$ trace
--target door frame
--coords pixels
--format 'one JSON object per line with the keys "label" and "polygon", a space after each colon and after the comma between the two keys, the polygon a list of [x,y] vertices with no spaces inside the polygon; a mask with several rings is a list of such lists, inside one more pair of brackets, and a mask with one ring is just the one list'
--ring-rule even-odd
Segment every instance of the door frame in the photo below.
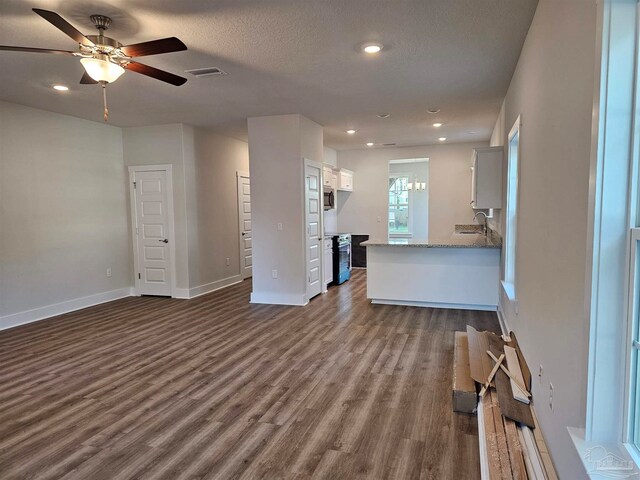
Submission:
{"label": "door frame", "polygon": [[[237,203],[238,235],[239,255],[239,273],[243,280],[251,277],[244,277],[243,260],[243,253],[244,245],[243,247],[242,228],[242,223],[241,194],[241,185],[240,180],[243,176],[250,179],[250,171],[243,171],[240,170],[236,171]],[[253,211],[252,214],[252,225],[253,223]]]}
{"label": "door frame", "polygon": [[134,188],[135,172],[154,171],[164,171],[166,174],[167,206],[167,224],[169,244],[171,275],[170,287],[171,291],[171,298],[176,298],[176,261],[175,238],[174,208],[173,201],[172,164],[163,164],[161,165],[137,165],[128,167],[129,177],[129,197],[131,221],[131,235],[133,254],[133,263],[134,285],[132,293],[135,296],[140,296],[140,280],[137,274],[139,272],[138,243],[138,236],[136,232],[137,227],[136,194],[136,189]]}
{"label": "door frame", "polygon": [[309,292],[309,282],[308,278],[309,273],[308,269],[309,265],[309,243],[308,245],[309,236],[306,229],[308,224],[307,205],[308,200],[306,196],[307,189],[306,184],[307,180],[306,175],[306,167],[309,166],[319,169],[319,232],[319,250],[320,254],[319,261],[321,289],[320,294],[326,289],[326,284],[323,289],[322,283],[324,282],[324,263],[325,259],[324,254],[324,219],[323,198],[324,194],[323,175],[323,164],[303,157],[304,165],[303,172],[303,188],[304,210],[303,214],[304,222],[303,232],[304,236],[305,262],[305,295],[304,293],[305,304],[310,301]]}

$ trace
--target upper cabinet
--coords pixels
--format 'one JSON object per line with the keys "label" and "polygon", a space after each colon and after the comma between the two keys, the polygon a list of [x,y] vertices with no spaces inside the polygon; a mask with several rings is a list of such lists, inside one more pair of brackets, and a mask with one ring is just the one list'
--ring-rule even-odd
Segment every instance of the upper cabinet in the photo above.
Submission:
{"label": "upper cabinet", "polygon": [[338,169],[338,190],[345,191],[349,191],[349,192],[353,191],[353,186],[354,172],[346,169]]}
{"label": "upper cabinet", "polygon": [[335,175],[331,166],[325,165],[323,165],[323,185],[326,187],[334,188],[332,184],[332,177]]}
{"label": "upper cabinet", "polygon": [[471,204],[473,209],[498,209],[502,208],[502,179],[503,157],[503,147],[474,148],[472,160],[472,187]]}

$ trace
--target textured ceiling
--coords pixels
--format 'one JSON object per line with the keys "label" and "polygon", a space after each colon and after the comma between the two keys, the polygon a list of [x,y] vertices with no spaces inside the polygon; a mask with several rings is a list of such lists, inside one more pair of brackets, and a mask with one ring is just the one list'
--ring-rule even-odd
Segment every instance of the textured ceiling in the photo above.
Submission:
{"label": "textured ceiling", "polygon": [[[114,21],[107,34],[126,44],[175,35],[185,42],[189,51],[148,57],[140,61],[190,78],[183,87],[175,87],[129,72],[108,88],[110,123],[121,126],[184,122],[246,140],[246,117],[299,112],[325,127],[325,144],[339,149],[360,148],[367,142],[413,145],[435,143],[439,136],[446,136],[449,142],[488,140],[534,13],[538,0],[113,0],[106,2],[87,0],[1,0],[0,5],[0,44],[68,49],[75,50],[74,42],[31,11],[32,6],[56,11],[86,34],[96,33],[87,17],[95,12],[111,16]],[[97,121],[102,120],[100,86],[77,84],[84,70],[76,58],[51,55],[0,52],[0,99]],[[197,78],[184,74],[184,70],[211,66],[221,67],[229,76]],[[380,41],[386,48],[376,57],[363,54],[358,48],[367,41]],[[68,85],[71,91],[59,94],[49,87],[56,82]],[[442,109],[438,116],[426,113],[431,106]],[[343,133],[350,126],[359,130],[354,136]],[[446,124],[438,130],[430,125],[437,120]],[[385,121],[375,116],[382,112],[392,114]]]}

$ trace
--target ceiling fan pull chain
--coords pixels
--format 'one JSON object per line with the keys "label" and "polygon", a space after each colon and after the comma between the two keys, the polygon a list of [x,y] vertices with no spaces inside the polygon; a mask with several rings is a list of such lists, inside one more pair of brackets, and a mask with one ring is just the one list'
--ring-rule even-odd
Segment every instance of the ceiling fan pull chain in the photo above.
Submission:
{"label": "ceiling fan pull chain", "polygon": [[108,120],[108,115],[109,115],[107,103],[106,90],[106,82],[101,82],[102,86],[103,94],[104,116],[104,122],[106,123]]}

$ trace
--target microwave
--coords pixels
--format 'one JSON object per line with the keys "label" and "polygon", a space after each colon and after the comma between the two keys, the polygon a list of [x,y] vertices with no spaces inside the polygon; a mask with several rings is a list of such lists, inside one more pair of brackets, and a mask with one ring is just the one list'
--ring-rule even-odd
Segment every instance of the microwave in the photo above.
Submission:
{"label": "microwave", "polygon": [[323,197],[324,197],[323,204],[324,210],[328,210],[336,208],[335,207],[335,195],[333,189],[328,187],[325,187]]}

